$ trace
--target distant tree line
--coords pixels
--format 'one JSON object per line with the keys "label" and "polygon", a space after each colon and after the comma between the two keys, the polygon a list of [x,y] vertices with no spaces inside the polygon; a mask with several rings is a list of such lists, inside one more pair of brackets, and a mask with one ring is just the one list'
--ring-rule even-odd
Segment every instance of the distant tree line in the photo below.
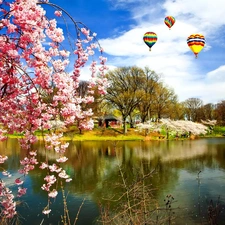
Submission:
{"label": "distant tree line", "polygon": [[[106,95],[102,97],[96,94],[95,97],[95,101],[92,106],[95,116],[99,116],[110,113],[115,114],[116,113],[121,116],[124,124],[124,132],[126,132],[126,124],[128,120],[131,127],[135,124],[133,123],[138,120],[143,123],[150,120],[156,121],[162,118],[169,118],[173,120],[188,120],[194,122],[198,122],[210,120],[217,120],[217,125],[225,126],[225,100],[221,101],[216,104],[209,103],[204,104],[202,100],[198,98],[189,98],[182,102],[178,102],[178,97],[172,89],[163,83],[160,76],[155,71],[151,70],[147,67],[143,69],[136,67],[121,67],[110,71],[107,73],[107,77],[109,84]],[[83,96],[85,95],[87,85],[83,80],[77,93]]]}

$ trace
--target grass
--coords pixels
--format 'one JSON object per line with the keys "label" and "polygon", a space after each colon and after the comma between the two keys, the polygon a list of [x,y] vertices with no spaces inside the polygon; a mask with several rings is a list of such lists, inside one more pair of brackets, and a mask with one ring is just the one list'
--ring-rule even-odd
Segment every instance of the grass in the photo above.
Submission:
{"label": "grass", "polygon": [[[150,137],[149,135],[147,136],[134,129],[130,128],[127,130],[127,134],[123,134],[123,130],[120,128],[115,128],[117,129],[111,128],[95,128],[92,130],[86,131],[82,131],[81,135],[80,132],[76,127],[72,127],[66,131],[63,132],[63,140],[84,141],[111,141],[118,140],[122,141],[143,140],[157,139],[157,137],[154,138],[154,135]],[[14,133],[16,134],[8,134],[8,137],[13,138],[22,138],[23,136],[22,134],[18,134]],[[44,132],[38,131],[35,133],[38,138],[42,138],[44,133],[45,136],[48,132]]]}
{"label": "grass", "polygon": [[[92,130],[88,131],[82,131],[82,133],[74,126],[63,132],[64,134],[62,139],[64,140],[83,141],[116,141],[114,140],[123,141],[134,141],[139,140],[143,141],[148,140],[167,140],[165,134],[151,133],[147,135],[144,134],[144,132],[140,132],[133,128],[128,128],[127,133],[128,134],[123,134],[123,129],[121,128],[106,128],[96,127]],[[225,132],[225,127],[215,127],[214,131],[210,134],[203,136],[206,137],[219,137],[224,136]],[[44,135],[48,133],[48,131],[42,132],[37,130],[36,134],[38,138],[42,138],[43,133]],[[12,135],[8,135],[9,137],[14,138],[20,138],[24,136],[21,134],[14,134]],[[175,139],[175,137],[170,136],[169,139]]]}
{"label": "grass", "polygon": [[64,139],[67,139],[75,141],[85,141],[90,140],[97,141],[97,140],[101,141],[118,140],[144,140],[145,138],[143,135],[133,129],[128,129],[128,130],[127,134],[123,134],[122,129],[104,128],[94,128],[93,130],[87,131],[82,131],[82,134],[78,133],[80,132],[76,130],[74,130],[67,132],[64,133]]}
{"label": "grass", "polygon": [[225,133],[225,127],[217,126],[215,126],[213,131],[215,132],[212,132],[218,135],[224,135]]}

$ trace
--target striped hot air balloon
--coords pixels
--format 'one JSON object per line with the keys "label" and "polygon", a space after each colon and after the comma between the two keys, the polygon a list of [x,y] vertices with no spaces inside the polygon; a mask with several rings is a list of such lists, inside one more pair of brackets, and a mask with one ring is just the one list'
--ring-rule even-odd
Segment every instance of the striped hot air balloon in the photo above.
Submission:
{"label": "striped hot air balloon", "polygon": [[174,24],[175,22],[175,18],[172,16],[168,16],[166,17],[165,18],[164,22],[169,28],[170,30],[171,28]]}
{"label": "striped hot air balloon", "polygon": [[203,35],[201,34],[194,34],[190,35],[187,39],[187,43],[190,48],[195,55],[196,59],[198,55],[198,54],[203,48],[205,44],[205,39]]}
{"label": "striped hot air balloon", "polygon": [[149,48],[149,51],[151,51],[151,47],[155,44],[157,40],[157,36],[156,33],[152,32],[146,32],[143,37],[143,39],[145,43]]}

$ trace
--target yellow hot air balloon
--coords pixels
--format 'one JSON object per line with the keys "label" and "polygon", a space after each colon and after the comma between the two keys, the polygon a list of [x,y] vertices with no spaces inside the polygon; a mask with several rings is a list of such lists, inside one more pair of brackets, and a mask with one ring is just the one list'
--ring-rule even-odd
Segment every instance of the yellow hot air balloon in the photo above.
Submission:
{"label": "yellow hot air balloon", "polygon": [[205,39],[203,35],[201,34],[194,34],[190,35],[187,39],[187,43],[191,50],[192,50],[196,57],[197,59],[198,54],[203,48],[205,44]]}

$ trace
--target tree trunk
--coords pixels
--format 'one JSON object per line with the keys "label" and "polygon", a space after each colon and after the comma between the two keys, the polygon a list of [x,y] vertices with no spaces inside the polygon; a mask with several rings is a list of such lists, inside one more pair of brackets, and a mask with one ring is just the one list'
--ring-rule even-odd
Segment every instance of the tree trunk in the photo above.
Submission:
{"label": "tree trunk", "polygon": [[126,117],[123,117],[123,134],[127,134],[127,130]]}
{"label": "tree trunk", "polygon": [[134,126],[132,116],[130,116],[130,128],[134,128]]}

